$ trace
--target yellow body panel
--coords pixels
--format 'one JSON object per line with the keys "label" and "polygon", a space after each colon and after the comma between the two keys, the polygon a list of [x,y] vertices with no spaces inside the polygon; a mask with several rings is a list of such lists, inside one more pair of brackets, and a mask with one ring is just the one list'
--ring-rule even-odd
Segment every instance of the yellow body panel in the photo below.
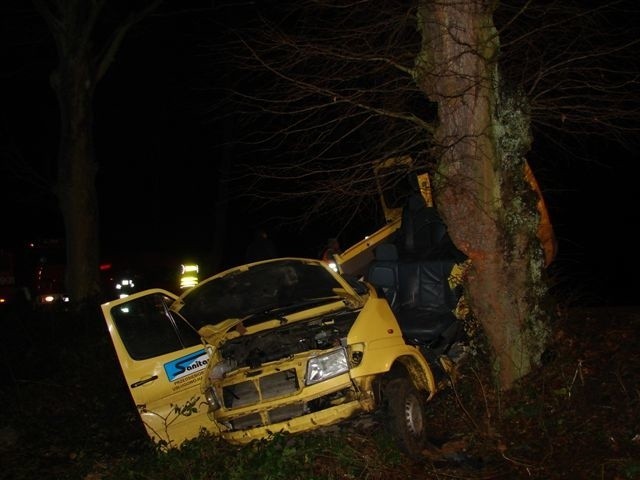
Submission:
{"label": "yellow body panel", "polygon": [[[179,446],[184,440],[196,437],[201,429],[211,427],[206,415],[208,407],[200,391],[201,382],[208,362],[208,357],[201,344],[143,360],[135,360],[127,350],[114,321],[111,310],[136,297],[136,295],[103,304],[102,308],[117,356],[133,400],[149,436],[155,442],[171,447]],[[170,378],[168,367],[177,363],[185,364],[185,374],[175,378]]]}
{"label": "yellow body panel", "polygon": [[349,418],[353,417],[363,410],[358,401],[352,401],[347,403],[335,406],[331,408],[288,420],[288,421],[244,431],[226,432],[221,434],[224,439],[233,443],[245,444],[253,440],[268,438],[275,433],[287,432],[294,433],[309,431],[339,423]]}
{"label": "yellow body panel", "polygon": [[[243,443],[266,437],[275,432],[294,432],[307,431],[336,423],[360,413],[371,411],[377,407],[372,383],[376,377],[389,371],[396,361],[403,363],[417,387],[425,391],[426,397],[431,397],[437,388],[429,365],[417,348],[406,344],[396,320],[386,300],[379,298],[373,290],[349,332],[346,342],[349,348],[363,353],[361,362],[347,373],[312,385],[305,386],[304,374],[308,359],[323,352],[312,350],[288,359],[259,366],[259,373],[246,368],[240,369],[218,381],[211,382],[220,397],[222,388],[246,382],[255,382],[257,391],[262,378],[278,372],[293,370],[297,371],[299,388],[296,392],[286,394],[268,401],[256,399],[254,403],[245,406],[218,410],[210,412],[210,418],[217,424],[216,428],[222,437],[234,443]],[[333,405],[322,410],[305,414],[287,420],[253,428],[231,431],[226,425],[232,421],[257,414],[267,422],[269,412],[288,405],[302,405],[324,396],[345,391],[349,392]]]}
{"label": "yellow body panel", "polygon": [[542,245],[545,258],[545,265],[548,266],[555,259],[557,252],[557,243],[553,227],[544,198],[538,183],[528,163],[525,162],[524,170],[525,178],[538,197],[537,207],[540,218],[538,230],[538,238]]}

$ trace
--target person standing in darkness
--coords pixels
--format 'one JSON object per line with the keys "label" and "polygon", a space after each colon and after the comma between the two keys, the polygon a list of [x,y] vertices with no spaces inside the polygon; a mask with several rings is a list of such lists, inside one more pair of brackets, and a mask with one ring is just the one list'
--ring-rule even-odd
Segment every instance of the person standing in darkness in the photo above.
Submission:
{"label": "person standing in darkness", "polygon": [[248,246],[245,255],[245,262],[250,263],[276,257],[276,249],[274,243],[264,229],[259,229],[255,231],[254,238]]}
{"label": "person standing in darkness", "polygon": [[329,238],[325,247],[321,254],[321,259],[326,262],[330,263],[334,261],[333,256],[334,254],[338,254],[342,253],[339,242],[336,238]]}

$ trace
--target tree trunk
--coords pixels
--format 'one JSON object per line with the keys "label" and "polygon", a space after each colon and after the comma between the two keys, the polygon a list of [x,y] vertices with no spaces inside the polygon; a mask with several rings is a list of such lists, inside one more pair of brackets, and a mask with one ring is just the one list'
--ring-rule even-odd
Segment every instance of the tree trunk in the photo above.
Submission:
{"label": "tree trunk", "polygon": [[60,138],[58,160],[57,192],[65,225],[67,259],[66,286],[71,299],[75,307],[80,308],[90,301],[96,300],[100,292],[99,271],[99,252],[98,205],[95,181],[97,170],[94,154],[92,127],[92,100],[94,88],[94,81],[90,71],[91,62],[86,51],[81,44],[75,52],[72,45],[67,45],[68,51],[61,55],[59,67],[52,77],[52,85],[57,95],[60,111]]}
{"label": "tree trunk", "polygon": [[537,196],[525,179],[525,155],[530,146],[529,120],[524,104],[516,94],[506,94],[500,83],[497,60],[499,48],[498,35],[493,23],[493,3],[482,0],[448,1],[423,0],[419,12],[419,26],[423,36],[422,50],[417,60],[419,86],[437,104],[439,124],[435,133],[435,151],[438,161],[435,183],[436,201],[457,247],[470,257],[470,265],[465,285],[471,310],[482,324],[494,354],[496,379],[502,389],[509,389],[514,381],[526,374],[538,363],[549,337],[548,316],[544,307],[547,290],[543,276],[544,260],[541,244],[536,236],[540,220],[536,207]]}
{"label": "tree trunk", "polygon": [[[108,27],[116,9],[102,16],[108,21],[96,28],[103,9],[110,3],[104,0],[90,2],[74,0],[33,0],[35,7],[47,23],[56,43],[59,64],[51,79],[52,86],[57,96],[60,112],[60,139],[58,157],[58,172],[56,189],[65,225],[67,258],[66,287],[75,308],[79,309],[98,299],[101,285],[99,267],[100,250],[97,188],[95,182],[97,171],[93,140],[93,96],[97,83],[106,72],[129,28],[158,6],[162,0],[156,0],[145,5],[141,11],[129,11],[126,17],[112,28]],[[110,39],[100,43],[100,37]]]}

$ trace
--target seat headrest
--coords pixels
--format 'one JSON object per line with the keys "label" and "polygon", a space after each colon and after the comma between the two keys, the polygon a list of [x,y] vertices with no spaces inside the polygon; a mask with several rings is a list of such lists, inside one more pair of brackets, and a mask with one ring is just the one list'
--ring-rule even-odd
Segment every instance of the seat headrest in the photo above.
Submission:
{"label": "seat headrest", "polygon": [[389,243],[384,243],[379,245],[375,249],[375,256],[376,260],[387,261],[398,261],[398,251],[395,244]]}
{"label": "seat headrest", "polygon": [[415,212],[429,207],[425,203],[424,198],[419,194],[415,194],[410,197],[408,201],[407,206],[410,211]]}

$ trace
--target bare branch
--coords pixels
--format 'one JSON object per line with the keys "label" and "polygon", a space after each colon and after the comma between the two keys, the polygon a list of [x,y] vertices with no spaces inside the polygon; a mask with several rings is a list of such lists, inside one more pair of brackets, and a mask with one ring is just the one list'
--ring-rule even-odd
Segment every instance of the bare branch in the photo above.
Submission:
{"label": "bare branch", "polygon": [[114,29],[113,33],[110,39],[105,45],[100,53],[96,57],[95,82],[99,81],[104,75],[113,61],[116,53],[130,28],[140,21],[145,18],[161,4],[163,0],[155,0],[140,11],[130,13],[124,21]]}
{"label": "bare branch", "polygon": [[[389,156],[411,154],[424,166],[432,166],[433,131],[437,112],[416,82],[418,54],[422,49],[415,5],[392,1],[383,3],[369,1],[335,2],[319,0],[278,4],[279,11],[257,15],[256,23],[236,33],[237,41],[223,46],[223,66],[238,75],[225,79],[221,92],[229,104],[215,106],[217,114],[235,117],[239,128],[247,133],[242,142],[254,156],[236,164],[240,169],[234,181],[252,183],[245,191],[261,203],[305,198],[309,211],[347,211],[355,205],[373,205],[376,192],[367,185],[372,161]],[[631,1],[617,0],[587,8],[582,2],[552,0],[545,2],[501,2],[495,15],[501,44],[499,64],[506,89],[525,92],[534,129],[542,137],[556,136],[556,132],[586,135],[597,134],[620,140],[629,132],[637,132],[640,124],[639,66],[635,53],[639,39],[630,33],[634,25],[625,23],[624,16],[639,13]],[[468,45],[465,54],[481,55],[478,46]],[[465,90],[475,87],[468,81]]]}

